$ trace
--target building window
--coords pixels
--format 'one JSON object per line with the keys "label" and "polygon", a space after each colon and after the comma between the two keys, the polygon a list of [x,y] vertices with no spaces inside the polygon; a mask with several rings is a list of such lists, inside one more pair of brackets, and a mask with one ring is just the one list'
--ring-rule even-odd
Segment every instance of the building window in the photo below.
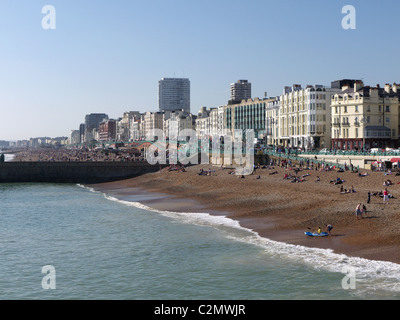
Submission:
{"label": "building window", "polygon": [[390,106],[386,106],[386,112],[390,112]]}
{"label": "building window", "polygon": [[357,104],[355,107],[355,112],[359,112],[359,108]]}

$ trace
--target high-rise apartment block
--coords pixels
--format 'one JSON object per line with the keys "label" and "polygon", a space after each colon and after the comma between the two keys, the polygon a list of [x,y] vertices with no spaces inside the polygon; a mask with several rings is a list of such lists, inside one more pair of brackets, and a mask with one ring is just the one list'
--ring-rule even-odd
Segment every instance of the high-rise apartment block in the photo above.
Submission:
{"label": "high-rise apartment block", "polygon": [[159,82],[159,112],[182,110],[186,112],[190,113],[190,80],[186,78],[162,78]]}
{"label": "high-rise apartment block", "polygon": [[101,113],[93,113],[85,116],[85,126],[86,130],[91,130],[99,127],[99,124],[105,120],[108,120],[109,118],[107,114]]}
{"label": "high-rise apartment block", "polygon": [[243,101],[241,100],[246,100],[251,99],[251,83],[248,82],[248,80],[240,80],[235,83],[230,84],[231,97],[228,103],[231,104],[239,104]]}

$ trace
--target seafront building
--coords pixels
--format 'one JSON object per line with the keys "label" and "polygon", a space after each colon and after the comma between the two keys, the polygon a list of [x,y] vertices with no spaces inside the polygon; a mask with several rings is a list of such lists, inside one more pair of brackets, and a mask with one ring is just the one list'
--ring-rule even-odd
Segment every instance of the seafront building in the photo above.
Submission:
{"label": "seafront building", "polygon": [[98,130],[100,123],[104,121],[109,119],[108,115],[104,113],[92,113],[85,116],[85,126],[84,128],[85,130],[82,142],[91,143],[98,140]]}
{"label": "seafront building", "polygon": [[278,119],[274,119],[270,117],[269,124],[271,128],[276,128],[276,121],[278,121],[278,136],[273,138],[277,145],[287,147],[302,148],[307,150],[325,148],[330,147],[331,132],[330,127],[331,107],[330,109],[331,97],[341,89],[326,87],[322,85],[307,86],[303,89],[300,85],[296,84],[291,87],[285,87],[283,93],[279,99],[279,103],[277,102],[272,106],[270,112],[275,109],[279,107]]}
{"label": "seafront building", "polygon": [[[226,105],[211,108],[201,107],[197,115],[190,114],[190,79],[164,78],[160,81],[160,111],[143,113],[136,111],[125,112],[118,120],[109,121],[107,113],[86,115],[84,124],[80,125],[79,130],[74,130],[69,138],[70,143],[91,143],[97,141],[130,141],[145,140],[152,129],[162,130],[164,137],[179,136],[184,129],[194,129],[198,139],[229,136],[233,139],[242,139],[247,129],[254,130],[255,138],[266,145],[279,146],[311,150],[323,148],[345,150],[358,150],[374,148],[395,148],[399,146],[400,114],[400,93],[398,84],[372,87],[365,86],[361,80],[344,79],[331,82],[330,87],[321,85],[308,85],[304,88],[298,84],[285,87],[281,95],[271,98],[238,99],[251,95],[251,84],[246,80],[241,80],[231,85],[231,97]],[[174,96],[171,92],[181,85],[180,93]],[[38,138],[30,145],[38,145],[42,143],[42,138]],[[167,94],[169,88],[171,94]]]}
{"label": "seafront building", "polygon": [[196,125],[196,116],[183,110],[171,112],[169,118],[164,121],[164,129],[163,127],[165,137],[171,138],[175,138],[180,137],[184,130],[191,130],[195,131]]}
{"label": "seafront building", "polygon": [[211,113],[214,109],[215,108],[207,109],[207,107],[202,106],[204,107],[201,107],[198,113],[195,123],[196,131],[196,135],[197,137],[202,139],[203,138],[210,137],[211,135],[210,112]]}
{"label": "seafront building", "polygon": [[85,128],[88,130],[90,130],[94,128],[98,128],[99,124],[105,120],[108,120],[109,118],[107,114],[103,113],[92,113],[85,116]]}
{"label": "seafront building", "polygon": [[71,130],[70,136],[69,139],[69,143],[72,144],[79,144],[81,143],[81,139],[80,130]]}
{"label": "seafront building", "polygon": [[237,104],[241,103],[242,100],[247,100],[252,98],[252,94],[251,83],[246,80],[239,80],[236,82],[231,84],[230,86],[230,90],[231,96],[229,101],[228,104]]}
{"label": "seafront building", "polygon": [[262,139],[266,136],[266,107],[270,101],[274,100],[274,98],[266,98],[262,99],[257,98],[253,99],[243,100],[240,103],[231,105],[224,106],[225,129],[231,134],[232,138],[240,138],[234,130],[240,130],[242,137],[246,130],[254,130],[255,138]]}
{"label": "seafront building", "polygon": [[127,112],[124,112],[123,116],[117,120],[117,124],[116,137],[117,141],[119,141],[126,142],[131,140],[131,125],[132,121],[130,120],[140,117],[140,112],[138,111],[131,111]]}
{"label": "seafront building", "polygon": [[105,120],[99,124],[99,128],[98,133],[99,131],[99,136],[98,140],[101,142],[105,142],[114,141],[116,140],[117,126],[117,121],[112,119],[108,119],[110,120]]}
{"label": "seafront building", "polygon": [[266,128],[265,139],[265,143],[270,146],[278,146],[281,142],[279,138],[279,113],[281,105],[280,95],[274,99],[272,99],[267,103],[266,110],[266,117],[265,124]]}
{"label": "seafront building", "polygon": [[147,112],[143,115],[140,128],[140,134],[143,139],[147,139],[148,134],[153,130],[157,129],[162,131],[163,133],[164,131],[164,122],[170,118],[171,112],[172,111],[165,111],[163,112]]}
{"label": "seafront building", "polygon": [[136,112],[138,113],[133,113],[129,120],[130,124],[129,125],[129,141],[134,141],[139,140],[143,137],[142,130],[143,125],[144,121],[144,113]]}
{"label": "seafront building", "polygon": [[163,112],[179,110],[183,110],[190,113],[190,80],[186,78],[162,78],[159,82],[159,112]]}
{"label": "seafront building", "polygon": [[[266,136],[266,131],[265,123],[266,117],[266,109],[267,103],[274,99],[263,99],[255,98],[241,101],[240,103],[226,105],[208,109],[206,107],[202,107],[198,114],[196,122],[196,133],[199,138],[220,136],[229,136],[233,139],[243,139],[246,131],[251,129],[254,130],[255,138],[262,139]],[[238,131],[241,136],[238,136]]]}
{"label": "seafront building", "polygon": [[393,85],[387,84],[382,88],[378,85],[376,87],[364,86],[363,81],[357,81],[353,84],[347,83],[343,84],[340,92],[332,96],[331,106],[332,112],[332,137],[331,148],[341,150],[367,150],[373,148],[399,148],[399,127],[400,89],[398,84],[394,83]]}

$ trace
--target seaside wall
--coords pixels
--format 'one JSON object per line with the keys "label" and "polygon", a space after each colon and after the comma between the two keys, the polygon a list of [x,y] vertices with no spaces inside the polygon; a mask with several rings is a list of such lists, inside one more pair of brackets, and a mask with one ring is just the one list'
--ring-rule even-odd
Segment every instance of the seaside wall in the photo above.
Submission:
{"label": "seaside wall", "polygon": [[97,183],[127,179],[151,172],[155,172],[160,169],[160,165],[153,166],[145,162],[6,162],[0,164],[0,183],[31,182],[68,183]]}

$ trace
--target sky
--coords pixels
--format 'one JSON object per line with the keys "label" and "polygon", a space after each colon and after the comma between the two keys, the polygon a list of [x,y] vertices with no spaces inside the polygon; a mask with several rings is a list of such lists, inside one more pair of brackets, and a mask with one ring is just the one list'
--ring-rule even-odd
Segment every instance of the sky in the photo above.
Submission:
{"label": "sky", "polygon": [[[230,96],[230,84],[240,79],[245,79],[252,83],[252,97],[279,96],[285,86],[317,84],[329,86],[332,81],[345,78],[362,79],[366,85],[400,82],[400,66],[398,32],[400,28],[400,0],[274,0],[92,0],[0,0],[0,140],[20,140],[44,136],[52,137],[67,136],[83,122],[86,113],[107,113],[110,118],[117,118],[127,111],[158,111],[158,81],[164,77],[185,77],[191,80],[191,112],[197,114],[201,106],[214,107],[227,104]],[[352,5],[356,11],[356,29],[344,29],[341,22],[346,16],[341,9],[346,5]],[[42,28],[42,20],[48,18],[41,8],[51,4],[55,10],[55,30]]]}

